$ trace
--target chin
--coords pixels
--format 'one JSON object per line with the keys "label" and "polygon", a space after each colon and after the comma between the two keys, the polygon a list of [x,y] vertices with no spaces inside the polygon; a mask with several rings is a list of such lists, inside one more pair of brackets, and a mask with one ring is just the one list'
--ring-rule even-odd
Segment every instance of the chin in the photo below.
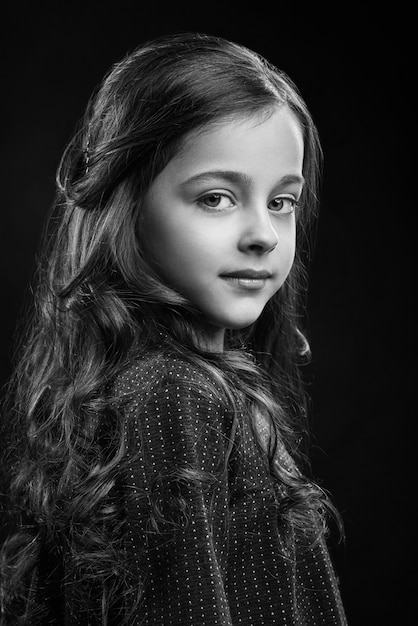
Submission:
{"label": "chin", "polygon": [[238,315],[233,317],[229,316],[229,317],[222,320],[217,319],[215,325],[221,328],[227,328],[233,330],[240,330],[246,328],[256,322],[261,315],[262,311],[261,311],[256,314]]}

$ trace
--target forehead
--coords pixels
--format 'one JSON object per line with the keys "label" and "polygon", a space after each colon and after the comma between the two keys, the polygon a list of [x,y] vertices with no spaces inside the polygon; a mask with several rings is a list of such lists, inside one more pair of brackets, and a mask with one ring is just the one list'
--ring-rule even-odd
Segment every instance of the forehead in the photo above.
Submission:
{"label": "forehead", "polygon": [[179,176],[193,176],[206,169],[236,169],[249,173],[274,171],[276,177],[279,169],[282,174],[302,172],[304,144],[301,126],[296,116],[287,105],[283,105],[268,114],[221,120],[189,133],[185,137],[176,153],[166,167],[167,173]]}

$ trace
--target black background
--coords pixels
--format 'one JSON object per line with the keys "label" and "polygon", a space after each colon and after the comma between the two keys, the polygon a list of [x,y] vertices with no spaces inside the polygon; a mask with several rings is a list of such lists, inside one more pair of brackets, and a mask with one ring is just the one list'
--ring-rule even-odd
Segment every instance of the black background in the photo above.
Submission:
{"label": "black background", "polygon": [[3,4],[1,78],[2,89],[1,166],[1,384],[8,378],[14,328],[32,272],[43,221],[53,199],[55,170],[63,149],[83,112],[89,96],[110,66],[143,41],[162,34],[191,30],[228,37],[258,51],[291,76],[302,92],[319,129],[326,158],[316,245],[310,272],[309,321],[313,361],[309,371],[313,406],[311,415],[314,471],[332,495],[345,520],[346,543],[332,548],[350,624],[409,624],[413,598],[413,558],[416,522],[413,503],[416,493],[409,464],[412,448],[411,398],[415,390],[408,374],[413,328],[408,321],[408,295],[413,289],[410,254],[415,198],[411,167],[413,75],[408,43],[408,27],[413,18],[398,3],[395,15],[380,7],[330,4],[327,10],[315,11],[295,4],[293,9],[275,5],[187,4],[148,6],[139,2],[92,2]]}

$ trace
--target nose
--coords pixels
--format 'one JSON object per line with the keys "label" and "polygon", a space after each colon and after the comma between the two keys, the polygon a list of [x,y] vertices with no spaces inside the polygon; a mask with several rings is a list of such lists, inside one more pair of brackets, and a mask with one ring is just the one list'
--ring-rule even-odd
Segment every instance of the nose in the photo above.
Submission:
{"label": "nose", "polygon": [[244,252],[251,251],[260,254],[265,254],[275,249],[279,241],[278,234],[274,227],[267,208],[265,206],[258,209],[252,209],[245,217],[245,222],[239,242],[239,249]]}

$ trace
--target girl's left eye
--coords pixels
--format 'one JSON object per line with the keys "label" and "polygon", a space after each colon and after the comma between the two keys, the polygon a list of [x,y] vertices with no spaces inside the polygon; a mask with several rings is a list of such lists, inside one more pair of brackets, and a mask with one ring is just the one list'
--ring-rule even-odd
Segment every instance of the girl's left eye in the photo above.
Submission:
{"label": "girl's left eye", "polygon": [[233,202],[229,197],[224,194],[218,193],[210,193],[198,199],[198,204],[205,209],[219,211],[226,209],[233,206]]}
{"label": "girl's left eye", "polygon": [[294,212],[298,206],[298,202],[296,200],[293,196],[278,196],[273,199],[269,204],[269,209],[274,212],[282,214],[286,214]]}

